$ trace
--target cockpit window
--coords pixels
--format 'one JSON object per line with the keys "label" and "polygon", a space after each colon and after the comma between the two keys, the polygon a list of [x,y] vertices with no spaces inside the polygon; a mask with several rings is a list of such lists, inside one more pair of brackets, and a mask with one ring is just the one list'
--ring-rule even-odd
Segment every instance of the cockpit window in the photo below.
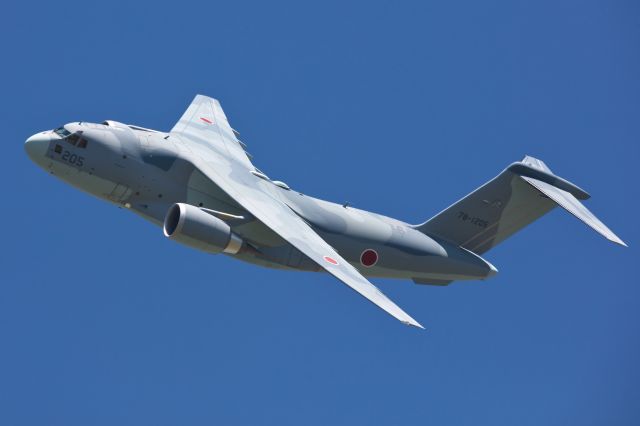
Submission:
{"label": "cockpit window", "polygon": [[62,127],[58,128],[53,131],[60,136],[64,141],[79,148],[86,148],[88,144],[88,140],[82,137],[83,132],[79,131],[72,133],[68,131]]}
{"label": "cockpit window", "polygon": [[72,134],[63,127],[60,127],[54,130],[54,132],[62,138],[64,138]]}
{"label": "cockpit window", "polygon": [[65,140],[75,146],[80,138],[76,133],[69,135]]}

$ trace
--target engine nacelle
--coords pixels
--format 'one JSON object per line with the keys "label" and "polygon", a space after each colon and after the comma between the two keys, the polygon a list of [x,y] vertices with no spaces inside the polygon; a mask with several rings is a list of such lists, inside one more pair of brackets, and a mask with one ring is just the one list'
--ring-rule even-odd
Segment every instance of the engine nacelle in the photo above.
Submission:
{"label": "engine nacelle", "polygon": [[229,225],[222,220],[192,205],[181,203],[176,203],[170,207],[165,217],[163,229],[164,235],[171,239],[196,249],[215,254],[223,252],[235,255],[242,247],[242,239],[233,233]]}

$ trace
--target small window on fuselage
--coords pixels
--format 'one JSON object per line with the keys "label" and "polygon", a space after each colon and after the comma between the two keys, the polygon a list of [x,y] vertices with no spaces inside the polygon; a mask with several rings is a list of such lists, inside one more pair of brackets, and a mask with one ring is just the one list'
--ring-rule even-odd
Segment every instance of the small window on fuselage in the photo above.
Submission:
{"label": "small window on fuselage", "polygon": [[81,138],[78,143],[78,148],[86,148],[87,144],[87,140]]}

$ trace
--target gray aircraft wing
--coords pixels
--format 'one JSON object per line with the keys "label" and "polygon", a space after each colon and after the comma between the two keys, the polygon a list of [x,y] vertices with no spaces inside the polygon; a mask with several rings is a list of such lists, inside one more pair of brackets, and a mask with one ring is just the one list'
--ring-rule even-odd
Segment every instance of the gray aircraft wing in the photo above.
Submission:
{"label": "gray aircraft wing", "polygon": [[173,128],[170,133],[185,136],[184,142],[193,147],[198,147],[204,152],[214,153],[220,156],[228,158],[233,161],[236,167],[252,170],[254,169],[241,143],[236,137],[236,133],[229,124],[220,104],[217,100],[201,95],[197,95],[179,120]]}
{"label": "gray aircraft wing", "polygon": [[253,173],[255,169],[247,157],[242,146],[235,136],[218,101],[198,94],[170,133],[171,137],[179,139],[190,152],[190,159],[199,170],[250,213],[328,272],[397,319],[406,324],[421,328],[422,326],[383,294],[340,255],[283,202],[279,198],[272,183]]}

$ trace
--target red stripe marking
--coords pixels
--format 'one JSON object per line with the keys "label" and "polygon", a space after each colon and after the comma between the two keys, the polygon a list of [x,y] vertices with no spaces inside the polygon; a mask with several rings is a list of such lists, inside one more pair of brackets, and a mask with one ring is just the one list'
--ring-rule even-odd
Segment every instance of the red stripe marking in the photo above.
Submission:
{"label": "red stripe marking", "polygon": [[204,122],[209,124],[213,124],[214,123],[210,120],[204,117],[200,117],[200,119]]}
{"label": "red stripe marking", "polygon": [[325,261],[334,265],[338,265],[338,262],[334,259],[328,256],[325,256],[323,257]]}

